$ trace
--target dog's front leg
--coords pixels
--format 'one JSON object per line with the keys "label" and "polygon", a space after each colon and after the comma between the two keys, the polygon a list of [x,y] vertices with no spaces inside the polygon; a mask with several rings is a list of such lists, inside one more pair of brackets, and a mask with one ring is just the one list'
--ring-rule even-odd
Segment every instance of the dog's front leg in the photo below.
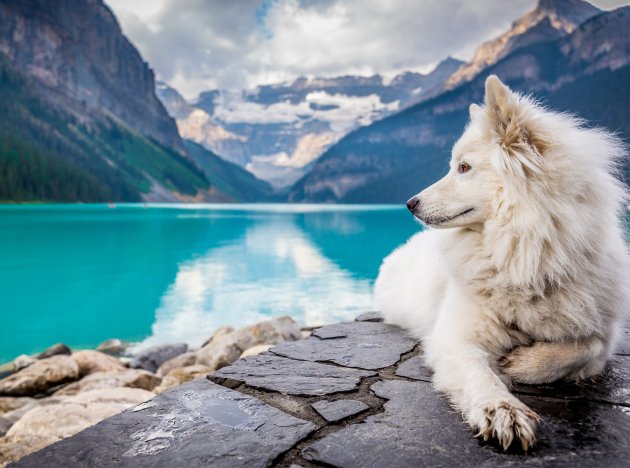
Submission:
{"label": "dog's front leg", "polygon": [[439,390],[446,393],[457,408],[461,410],[466,420],[484,439],[496,438],[505,451],[516,439],[526,451],[536,443],[535,429],[540,417],[512,395],[491,364],[493,358],[482,346],[480,333],[483,333],[483,312],[468,299],[462,296],[452,288],[449,288],[433,331],[424,341],[427,362],[434,370],[434,386]]}

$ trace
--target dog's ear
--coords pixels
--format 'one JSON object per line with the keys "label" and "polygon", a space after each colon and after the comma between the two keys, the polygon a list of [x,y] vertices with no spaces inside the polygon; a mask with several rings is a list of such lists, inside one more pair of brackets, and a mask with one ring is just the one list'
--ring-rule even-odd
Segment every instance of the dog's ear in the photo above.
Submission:
{"label": "dog's ear", "polygon": [[529,128],[523,110],[525,105],[518,96],[514,93],[495,75],[490,75],[485,81],[485,107],[487,117],[493,133],[497,136],[500,143],[508,154],[516,153],[523,154],[523,149],[530,149],[524,153],[532,153],[531,155],[539,164],[545,147],[545,141],[533,134]]}
{"label": "dog's ear", "polygon": [[469,112],[470,118],[471,120],[475,120],[481,115],[482,111],[481,107],[479,105],[472,103],[469,107]]}
{"label": "dog's ear", "polygon": [[518,99],[507,86],[504,85],[496,75],[491,75],[486,79],[485,86],[485,103],[489,118],[494,130],[501,136],[502,136],[507,128],[516,116],[516,108],[518,103]]}

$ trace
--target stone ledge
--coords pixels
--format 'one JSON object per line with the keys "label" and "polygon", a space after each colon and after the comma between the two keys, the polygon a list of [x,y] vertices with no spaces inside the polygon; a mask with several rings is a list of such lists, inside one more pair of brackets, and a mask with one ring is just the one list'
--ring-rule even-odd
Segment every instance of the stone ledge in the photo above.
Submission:
{"label": "stone ledge", "polygon": [[512,466],[516,465],[553,466],[624,466],[630,458],[630,364],[627,328],[620,354],[616,355],[601,378],[574,385],[519,386],[515,392],[544,418],[538,432],[538,445],[529,455],[515,451],[504,453],[496,446],[480,442],[430,384],[430,372],[421,365],[421,347],[401,330],[379,322],[379,316],[370,312],[355,322],[332,325],[315,330],[308,340],[281,344],[261,355],[246,358],[209,376],[167,391],[144,404],[124,412],[27,457],[10,467],[64,466],[234,466],[310,466],[323,464],[333,466]]}

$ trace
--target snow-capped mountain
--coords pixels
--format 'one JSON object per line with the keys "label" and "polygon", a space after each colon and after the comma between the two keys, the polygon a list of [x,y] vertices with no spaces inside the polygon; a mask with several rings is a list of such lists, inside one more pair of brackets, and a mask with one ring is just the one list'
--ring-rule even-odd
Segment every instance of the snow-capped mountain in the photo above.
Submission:
{"label": "snow-capped mountain", "polygon": [[442,84],[463,63],[449,57],[428,74],[405,72],[388,81],[377,75],[369,77],[347,76],[332,78],[299,78],[292,82],[260,86],[254,89],[239,91],[211,90],[200,94],[194,102],[188,102],[175,90],[162,83],[157,83],[157,93],[169,112],[176,120],[181,136],[199,143],[229,161],[242,166],[260,178],[269,182],[278,189],[288,187],[305,174],[312,162],[330,146],[355,128],[366,125],[419,101],[426,92]]}

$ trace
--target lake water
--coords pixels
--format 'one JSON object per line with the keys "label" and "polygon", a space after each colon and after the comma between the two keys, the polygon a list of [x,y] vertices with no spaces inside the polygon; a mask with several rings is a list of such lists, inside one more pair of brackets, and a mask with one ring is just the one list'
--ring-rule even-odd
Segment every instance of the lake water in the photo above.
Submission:
{"label": "lake water", "polygon": [[370,308],[370,292],[382,258],[420,228],[403,206],[260,205],[119,205],[112,209],[106,205],[0,205],[0,363],[21,354],[37,352],[59,341],[74,347],[92,347],[112,337],[149,344],[184,341],[197,346],[221,325],[244,326],[273,316],[290,315],[305,325],[317,325],[350,318]]}

